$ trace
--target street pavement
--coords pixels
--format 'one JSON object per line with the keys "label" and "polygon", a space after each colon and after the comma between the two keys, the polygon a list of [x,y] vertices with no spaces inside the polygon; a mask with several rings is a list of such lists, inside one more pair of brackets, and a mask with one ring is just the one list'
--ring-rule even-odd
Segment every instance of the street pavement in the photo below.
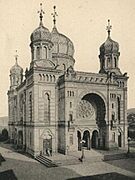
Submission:
{"label": "street pavement", "polygon": [[[78,179],[82,176],[90,176],[98,174],[105,174],[114,172],[125,176],[131,177],[135,180],[135,159],[125,159],[112,161],[102,162],[96,162],[88,163],[84,161],[84,163],[75,165],[71,165],[67,166],[52,168],[48,168],[44,166],[38,162],[33,159],[19,153],[13,151],[6,148],[0,147],[0,152],[5,159],[6,161],[1,163],[0,169],[0,173],[5,171],[10,170],[10,174],[12,171],[16,177],[16,179],[21,180],[65,180],[74,178]],[[6,179],[1,179],[4,180]]]}

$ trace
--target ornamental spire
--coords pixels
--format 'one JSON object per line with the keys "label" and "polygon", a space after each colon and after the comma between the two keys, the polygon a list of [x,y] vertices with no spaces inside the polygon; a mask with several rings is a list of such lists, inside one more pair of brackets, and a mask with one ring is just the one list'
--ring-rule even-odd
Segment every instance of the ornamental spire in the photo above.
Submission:
{"label": "ornamental spire", "polygon": [[42,8],[42,3],[40,3],[40,11],[38,11],[40,20],[40,22],[39,26],[43,26],[43,22],[42,21],[43,17],[43,13],[44,15],[45,13]]}
{"label": "ornamental spire", "polygon": [[108,37],[110,37],[110,34],[112,27],[110,24],[110,19],[108,19],[108,24],[106,28],[106,29],[108,33]]}
{"label": "ornamental spire", "polygon": [[17,63],[18,59],[18,54],[16,49],[15,53],[16,51],[15,58],[16,63],[14,64],[18,65],[18,61]]}
{"label": "ornamental spire", "polygon": [[51,14],[53,17],[54,28],[56,25],[56,16],[58,16],[57,12],[56,11],[56,6],[53,6],[54,12]]}

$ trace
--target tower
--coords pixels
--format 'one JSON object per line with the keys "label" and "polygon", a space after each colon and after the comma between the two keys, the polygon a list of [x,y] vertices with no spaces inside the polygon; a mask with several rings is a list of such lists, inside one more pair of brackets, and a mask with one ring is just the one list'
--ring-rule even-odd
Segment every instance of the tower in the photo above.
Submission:
{"label": "tower", "polygon": [[44,12],[42,8],[42,2],[40,5],[40,11],[38,11],[40,20],[39,27],[35,29],[31,35],[30,40],[31,38],[31,44],[30,44],[32,57],[31,66],[35,65],[38,66],[47,66],[47,61],[50,61],[52,57],[52,52],[51,54],[53,43],[51,41],[51,34],[47,28],[43,25],[43,20],[42,22]]}
{"label": "tower", "polygon": [[99,57],[100,61],[100,69],[99,73],[107,73],[109,70],[109,72],[113,72],[118,75],[121,75],[121,72],[118,65],[119,61],[120,52],[119,51],[119,44],[113,40],[112,40],[110,35],[112,26],[110,24],[110,20],[108,20],[108,25],[106,29],[107,29],[108,35],[107,39],[100,47],[100,53]]}
{"label": "tower", "polygon": [[20,85],[23,79],[23,69],[19,66],[17,60],[18,62],[18,56],[16,53],[15,58],[16,61],[15,64],[10,70],[10,87],[11,89],[15,89],[18,85]]}

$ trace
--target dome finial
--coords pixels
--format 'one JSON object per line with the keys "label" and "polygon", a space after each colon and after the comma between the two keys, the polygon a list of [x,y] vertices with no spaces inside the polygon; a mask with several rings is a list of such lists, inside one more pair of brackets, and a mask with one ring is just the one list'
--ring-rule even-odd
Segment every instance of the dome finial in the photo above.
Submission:
{"label": "dome finial", "polygon": [[17,50],[15,52],[17,53],[15,55],[16,65],[18,65],[18,61],[17,63],[18,59],[18,55]]}
{"label": "dome finial", "polygon": [[40,26],[43,26],[43,22],[42,21],[43,17],[43,13],[44,15],[45,13],[42,8],[42,3],[40,3],[40,11],[37,12],[41,15],[39,15],[40,21]]}
{"label": "dome finial", "polygon": [[54,13],[50,14],[53,16],[54,28],[56,24],[56,16],[58,16],[57,12],[56,11],[56,6],[53,6],[54,12]]}
{"label": "dome finial", "polygon": [[110,19],[108,19],[108,24],[106,28],[106,29],[108,33],[108,37],[110,37],[110,34],[112,27],[110,24]]}

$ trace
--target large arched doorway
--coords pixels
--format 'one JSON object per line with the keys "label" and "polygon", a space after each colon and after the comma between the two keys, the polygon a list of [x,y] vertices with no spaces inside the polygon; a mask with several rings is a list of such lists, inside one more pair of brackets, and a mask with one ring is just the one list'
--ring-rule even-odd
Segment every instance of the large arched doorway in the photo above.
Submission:
{"label": "large arched doorway", "polygon": [[87,127],[90,129],[98,129],[98,131],[93,131],[92,138],[92,143],[90,143],[90,134],[89,135],[88,131],[84,131],[83,138],[86,142],[84,146],[90,149],[90,144],[91,144],[93,148],[96,148],[105,149],[107,144],[106,141],[107,134],[106,129],[107,131],[105,117],[106,112],[106,108],[105,103],[102,97],[99,95],[95,93],[90,93],[85,95],[81,98],[81,99],[78,105],[78,114],[77,112],[78,121],[82,126],[83,128],[83,124],[87,124]]}
{"label": "large arched doorway", "polygon": [[77,131],[78,144],[78,150],[81,151],[81,132],[79,131]]}
{"label": "large arched doorway", "polygon": [[42,137],[43,139],[42,140],[43,144],[42,148],[43,146],[42,153],[44,155],[48,155],[48,156],[52,155],[52,136],[48,130],[47,132],[43,133]]}
{"label": "large arched doorway", "polygon": [[98,131],[96,130],[94,130],[92,134],[91,145],[91,147],[97,149],[99,146],[98,135]]}
{"label": "large arched doorway", "polygon": [[88,150],[90,150],[90,134],[88,130],[86,130],[85,132],[84,130],[83,137],[84,142],[85,141],[83,145],[83,147],[84,147]]}
{"label": "large arched doorway", "polygon": [[43,142],[43,155],[48,155],[49,157],[52,153],[52,139],[50,136],[50,139],[44,139]]}

